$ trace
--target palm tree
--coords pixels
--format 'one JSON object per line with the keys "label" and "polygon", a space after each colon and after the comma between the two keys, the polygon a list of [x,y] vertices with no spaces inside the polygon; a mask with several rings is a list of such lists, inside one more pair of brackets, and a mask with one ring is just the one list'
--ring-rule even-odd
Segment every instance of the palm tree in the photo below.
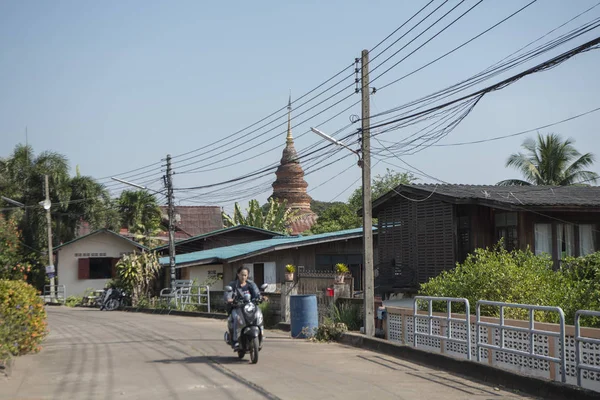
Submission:
{"label": "palm tree", "polygon": [[117,200],[117,204],[120,210],[121,220],[122,225],[128,228],[130,232],[145,236],[149,236],[154,234],[161,228],[162,214],[156,198],[146,190],[141,190],[133,191],[127,190],[122,192],[120,196]]}
{"label": "palm tree", "polygon": [[5,196],[29,206],[22,210],[17,210],[12,213],[19,221],[19,228],[22,232],[25,244],[36,249],[44,249],[47,243],[45,214],[43,209],[35,206],[45,197],[44,182],[44,175],[49,175],[50,196],[53,203],[61,203],[66,205],[70,197],[69,178],[69,166],[66,157],[58,153],[47,151],[43,152],[36,156],[31,146],[19,144],[15,148],[13,154],[0,162],[0,180],[1,184],[0,191]]}
{"label": "palm tree", "polygon": [[595,157],[592,153],[580,154],[573,146],[574,140],[570,139],[564,140],[557,134],[550,134],[543,136],[538,133],[537,140],[531,139],[525,140],[522,146],[527,152],[512,154],[506,162],[506,167],[513,167],[520,170],[526,180],[514,179],[505,180],[497,183],[504,186],[515,185],[541,185],[564,186],[590,182],[595,183],[599,178],[598,174],[584,169],[593,165]]}
{"label": "palm tree", "polygon": [[222,215],[224,226],[229,227],[239,225],[245,225],[269,230],[277,232],[290,233],[289,225],[300,217],[298,211],[287,208],[287,201],[279,202],[269,197],[268,208],[261,208],[258,201],[254,199],[249,201],[249,207],[246,211],[246,215],[244,216],[238,203],[235,203],[233,217],[223,212]]}

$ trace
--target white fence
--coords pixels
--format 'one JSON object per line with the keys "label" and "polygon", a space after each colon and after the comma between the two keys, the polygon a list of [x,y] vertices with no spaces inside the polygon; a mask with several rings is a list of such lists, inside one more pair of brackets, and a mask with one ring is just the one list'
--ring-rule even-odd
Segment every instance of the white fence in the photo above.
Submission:
{"label": "white fence", "polygon": [[[564,325],[561,336],[561,324],[555,324],[495,318],[452,313],[439,313],[417,310],[415,300],[415,308],[387,307],[386,336],[388,340],[428,351],[463,359],[471,358],[475,362],[485,363],[500,368],[536,377],[563,382],[574,385],[578,385],[578,371],[581,373],[579,386],[600,392],[600,329]],[[505,307],[524,305],[504,304]],[[565,373],[561,373],[563,362]],[[430,314],[437,318],[429,318]]]}

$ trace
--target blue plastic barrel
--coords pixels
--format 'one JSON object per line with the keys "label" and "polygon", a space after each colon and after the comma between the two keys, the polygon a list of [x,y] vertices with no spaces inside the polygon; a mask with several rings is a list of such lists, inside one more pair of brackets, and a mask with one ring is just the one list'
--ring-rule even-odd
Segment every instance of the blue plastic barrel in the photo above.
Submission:
{"label": "blue plastic barrel", "polygon": [[[290,304],[291,334],[293,338],[306,338],[314,335],[314,329],[318,327],[318,311],[316,295],[294,295],[290,296]],[[303,332],[306,327],[308,329]]]}

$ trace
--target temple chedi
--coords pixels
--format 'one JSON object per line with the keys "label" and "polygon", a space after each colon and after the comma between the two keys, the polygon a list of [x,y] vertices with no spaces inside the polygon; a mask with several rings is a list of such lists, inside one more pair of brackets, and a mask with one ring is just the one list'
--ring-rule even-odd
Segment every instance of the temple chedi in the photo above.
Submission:
{"label": "temple chedi", "polygon": [[299,218],[289,226],[293,234],[299,234],[310,229],[317,222],[317,216],[311,209],[311,198],[307,193],[308,184],[304,179],[304,172],[301,166],[295,148],[291,128],[291,96],[288,105],[288,125],[286,143],[278,169],[276,171],[276,180],[272,185],[273,189],[273,193],[271,197],[280,201],[287,200],[287,206],[298,211]]}

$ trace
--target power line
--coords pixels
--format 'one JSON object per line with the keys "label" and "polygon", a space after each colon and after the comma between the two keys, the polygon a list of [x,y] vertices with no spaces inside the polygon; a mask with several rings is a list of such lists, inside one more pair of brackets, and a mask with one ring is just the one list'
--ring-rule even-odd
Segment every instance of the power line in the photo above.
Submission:
{"label": "power line", "polygon": [[534,132],[543,129],[561,124],[590,114],[595,112],[600,111],[600,107],[588,111],[553,123],[552,123],[531,129],[507,135],[499,136],[491,138],[473,141],[452,143],[444,144],[435,144],[431,146],[436,147],[447,147],[468,145],[475,144],[490,142],[518,136],[525,134]]}
{"label": "power line", "polygon": [[412,115],[399,118],[372,126],[372,130],[378,128],[402,121],[417,116],[425,115],[448,106],[473,97],[489,93],[493,91],[500,90],[507,86],[528,75],[543,71],[554,67],[574,56],[583,52],[595,49],[600,42],[600,36],[560,55],[501,81],[497,83],[462,97],[414,114]]}

